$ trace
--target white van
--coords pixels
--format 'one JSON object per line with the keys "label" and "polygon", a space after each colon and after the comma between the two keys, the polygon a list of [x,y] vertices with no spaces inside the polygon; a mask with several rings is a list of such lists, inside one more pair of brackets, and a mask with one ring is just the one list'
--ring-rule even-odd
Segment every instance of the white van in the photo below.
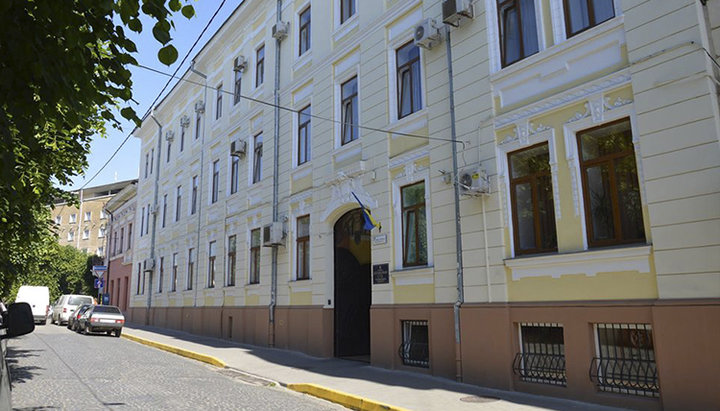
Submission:
{"label": "white van", "polygon": [[45,324],[50,309],[49,290],[47,286],[31,286],[23,285],[18,291],[15,302],[27,302],[31,307],[35,323],[41,324]]}
{"label": "white van", "polygon": [[60,325],[67,322],[70,315],[78,306],[85,304],[94,304],[93,297],[85,295],[71,295],[62,295],[56,302],[53,307],[51,318],[51,322]]}

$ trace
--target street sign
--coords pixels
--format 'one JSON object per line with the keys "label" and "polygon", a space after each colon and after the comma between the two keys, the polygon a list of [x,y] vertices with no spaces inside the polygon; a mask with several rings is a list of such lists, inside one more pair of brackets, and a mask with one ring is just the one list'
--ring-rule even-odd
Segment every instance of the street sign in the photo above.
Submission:
{"label": "street sign", "polygon": [[104,281],[100,278],[96,278],[94,281],[94,288],[98,289],[103,287],[104,285]]}
{"label": "street sign", "polygon": [[107,270],[107,266],[103,265],[94,265],[92,271],[93,269],[93,275],[96,277],[101,278],[103,275]]}

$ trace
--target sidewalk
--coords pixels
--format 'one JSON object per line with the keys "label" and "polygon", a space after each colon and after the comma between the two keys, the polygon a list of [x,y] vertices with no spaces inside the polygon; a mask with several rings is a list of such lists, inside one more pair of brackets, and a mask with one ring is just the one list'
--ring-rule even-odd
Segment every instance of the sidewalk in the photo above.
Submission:
{"label": "sidewalk", "polygon": [[[455,382],[447,379],[402,371],[388,370],[353,361],[312,357],[299,352],[240,344],[225,340],[195,335],[179,331],[126,323],[122,336],[142,338],[145,344],[150,345],[219,366],[225,366],[254,376],[273,381],[297,391],[307,392],[325,399],[337,402],[348,394],[358,397],[357,401],[368,400],[370,405],[365,409],[372,409],[372,402],[390,405],[396,409],[423,410],[521,410],[542,409],[565,410],[612,410],[613,408],[575,401],[484,388]],[[375,409],[385,408],[376,404]]]}

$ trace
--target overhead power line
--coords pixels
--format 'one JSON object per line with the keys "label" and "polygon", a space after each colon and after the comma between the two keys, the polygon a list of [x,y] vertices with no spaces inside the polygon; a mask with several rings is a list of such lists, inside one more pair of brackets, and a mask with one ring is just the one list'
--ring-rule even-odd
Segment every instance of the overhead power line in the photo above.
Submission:
{"label": "overhead power line", "polygon": [[[462,144],[464,150],[466,142],[458,140],[456,141],[449,138],[435,137],[424,135],[400,132],[374,127],[342,121],[314,114],[304,114],[303,115],[320,120],[342,125],[347,125],[361,129],[384,133],[388,133],[400,136],[416,138]],[[149,71],[185,82],[202,87],[207,87],[202,83],[188,79],[183,78],[170,73],[140,64],[136,66]],[[299,114],[300,110],[285,106],[279,105],[255,98],[240,94],[240,98],[260,104],[294,113]],[[219,91],[224,94],[235,95],[233,91],[222,89],[213,89]]]}

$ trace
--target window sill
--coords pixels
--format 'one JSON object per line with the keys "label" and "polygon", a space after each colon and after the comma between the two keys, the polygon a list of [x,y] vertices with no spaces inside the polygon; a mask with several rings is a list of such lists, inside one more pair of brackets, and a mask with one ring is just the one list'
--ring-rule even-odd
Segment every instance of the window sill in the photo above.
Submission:
{"label": "window sill", "polygon": [[588,276],[594,276],[602,272],[618,272],[635,271],[641,273],[650,272],[650,256],[653,246],[645,245],[629,246],[587,250],[578,252],[547,255],[519,257],[504,260],[505,266],[511,270],[513,280],[519,280],[523,278],[548,276],[554,278],[559,278],[564,275],[581,274]]}
{"label": "window sill", "polygon": [[394,284],[398,286],[411,285],[434,284],[434,266],[430,265],[425,266],[397,268],[391,271],[391,276],[394,280]]}
{"label": "window sill", "polygon": [[392,134],[394,132],[407,133],[411,133],[428,126],[428,116],[427,108],[426,107],[401,119],[393,119],[384,130],[391,133],[391,138],[403,137]]}
{"label": "window sill", "polygon": [[296,58],[293,65],[293,71],[298,71],[311,63],[312,59],[312,50],[308,50],[303,54],[297,57]]}
{"label": "window sill", "polygon": [[357,155],[361,155],[362,151],[362,145],[359,138],[358,139],[336,148],[332,154],[334,163],[341,163],[346,160],[352,157]]}
{"label": "window sill", "polygon": [[300,165],[295,167],[291,172],[291,177],[293,181],[301,179],[311,174],[313,169],[312,165],[310,160]]}
{"label": "window sill", "polygon": [[246,284],[245,286],[246,294],[249,295],[259,295],[261,291],[261,284],[257,283],[252,283],[254,284]]}
{"label": "window sill", "polygon": [[312,278],[308,278],[310,279],[306,279],[292,280],[288,281],[288,285],[291,293],[308,292],[312,292],[312,284],[313,286]]}
{"label": "window sill", "polygon": [[335,30],[332,35],[334,43],[337,43],[344,39],[350,32],[358,26],[359,22],[358,12],[356,11],[354,15],[349,18],[344,22],[338,26]]}

